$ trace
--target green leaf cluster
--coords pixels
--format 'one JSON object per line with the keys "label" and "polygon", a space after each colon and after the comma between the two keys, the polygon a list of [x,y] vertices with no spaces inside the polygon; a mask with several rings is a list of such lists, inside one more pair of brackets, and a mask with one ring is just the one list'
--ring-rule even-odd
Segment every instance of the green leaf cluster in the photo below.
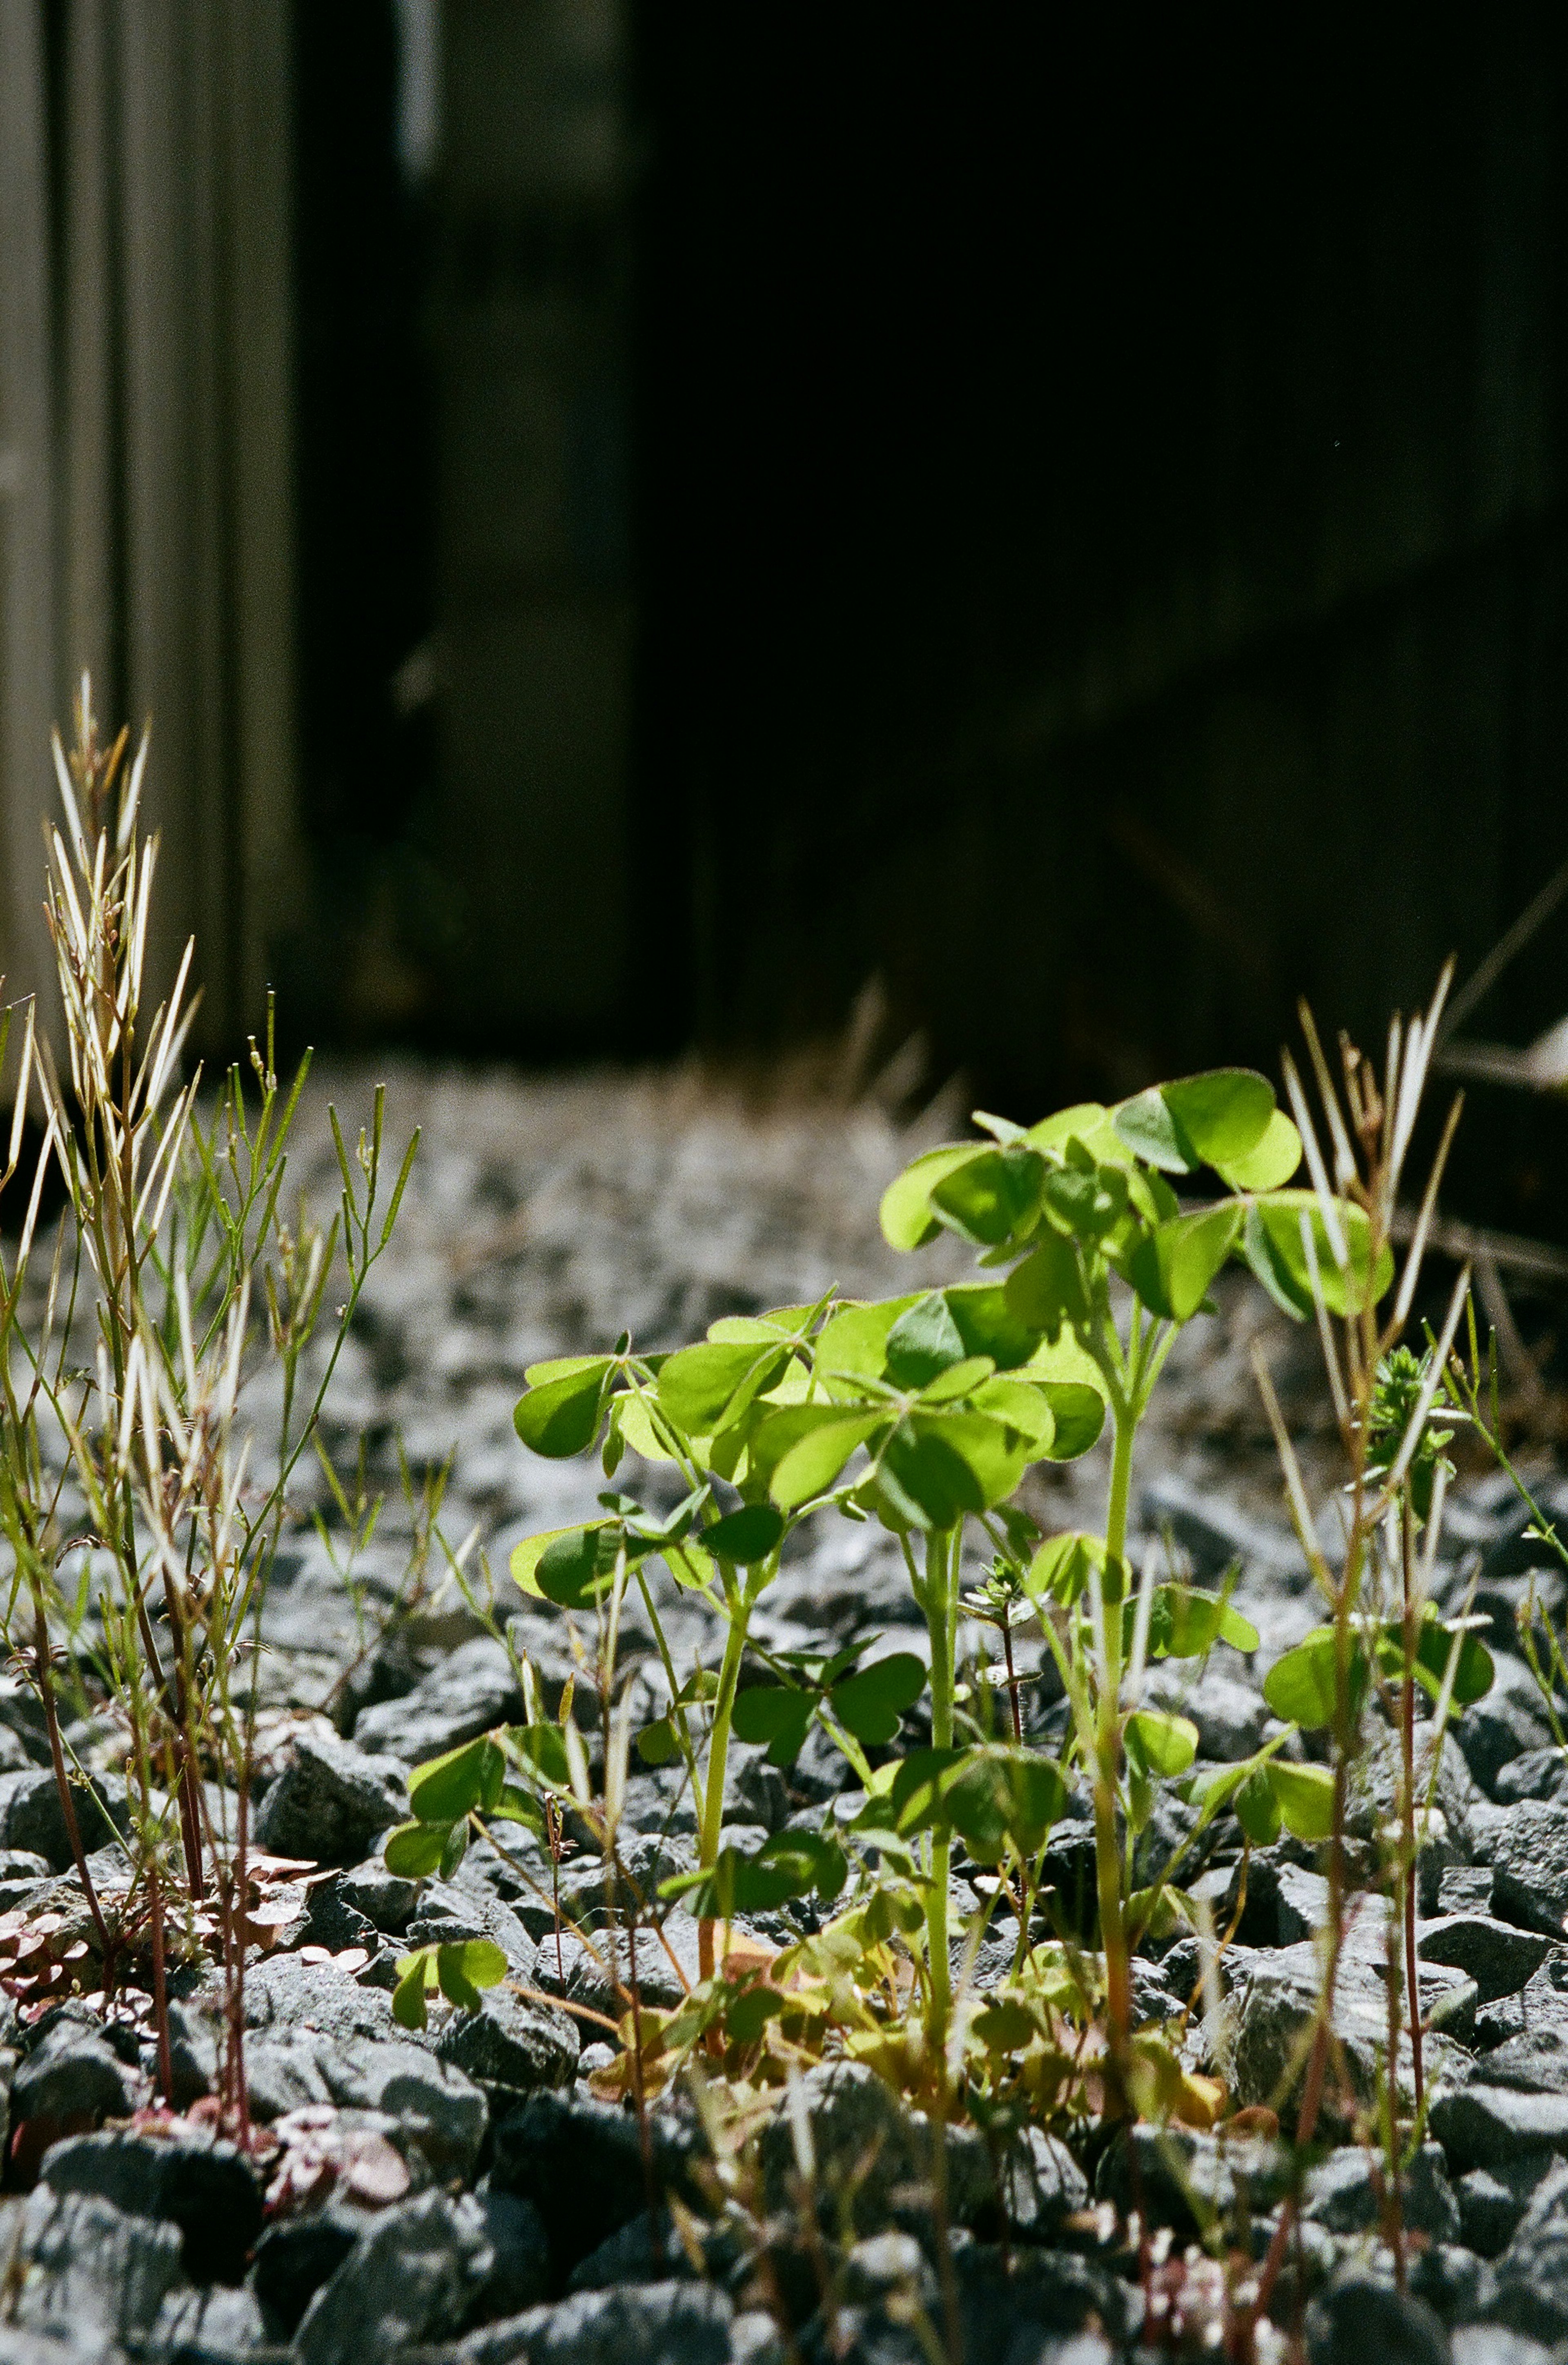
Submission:
{"label": "green leaf cluster", "polygon": [[[1181,1324],[1204,1308],[1215,1275],[1233,1255],[1243,1259],[1278,1304],[1298,1318],[1311,1314],[1315,1289],[1333,1314],[1384,1293],[1393,1272],[1385,1255],[1372,1273],[1367,1217],[1350,1202],[1335,1204],[1332,1233],[1314,1192],[1286,1188],[1301,1161],[1301,1138],[1264,1078],[1249,1070],[1224,1069],[1150,1088],[1114,1106],[1081,1104],[1025,1130],[995,1117],[980,1118],[994,1138],[929,1151],[890,1185],[880,1208],[884,1234],[896,1248],[918,1248],[945,1228],[975,1244],[986,1263],[1014,1265],[1004,1288],[1010,1310],[1054,1340],[1065,1327],[1090,1345],[1103,1308],[1105,1276],[1114,1272],[1157,1319]],[[1212,1205],[1183,1212],[1170,1181],[1207,1171],[1226,1189]]]}

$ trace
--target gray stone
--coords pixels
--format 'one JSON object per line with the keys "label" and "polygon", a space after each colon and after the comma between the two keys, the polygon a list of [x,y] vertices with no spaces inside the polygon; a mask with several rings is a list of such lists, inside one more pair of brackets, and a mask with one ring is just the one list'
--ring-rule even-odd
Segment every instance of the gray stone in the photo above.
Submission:
{"label": "gray stone", "polygon": [[220,2034],[216,2017],[190,2001],[171,2000],[168,2009],[171,2065],[173,2082],[169,2098],[175,2110],[183,2111],[215,2090],[218,2073]]}
{"label": "gray stone", "polygon": [[346,1898],[340,1879],[320,1882],[311,1889],[298,1939],[289,1936],[279,1943],[324,1947],[334,1954],[357,1947],[374,1954],[380,1943],[379,1933],[374,1922]]}
{"label": "gray stone", "polygon": [[321,2069],[322,2041],[314,2032],[302,2029],[264,2036],[247,2036],[244,2046],[248,2099],[252,2115],[264,2125],[296,2110],[330,2102],[331,2098]]}
{"label": "gray stone", "polygon": [[1491,2048],[1486,2055],[1483,2074],[1489,2082],[1543,2092],[1568,2092],[1568,1953],[1556,1946],[1516,1997],[1502,1999],[1489,2008]]}
{"label": "gray stone", "polygon": [[964,2357],[975,2359],[1040,2357],[1042,2335],[1058,2338],[1099,2327],[1114,2342],[1129,2338],[1141,2315],[1141,2293],[1090,2259],[1074,2254],[1021,2246],[1005,2252],[992,2245],[971,2243],[958,2249],[954,2258]]}
{"label": "gray stone", "polygon": [[1085,2204],[1089,2197],[1088,2184],[1081,2169],[1060,2139],[1030,2124],[1002,2153],[995,2170],[997,2196],[1010,2231],[1018,2239],[1039,2241],[1054,2231],[1065,2215]]}
{"label": "gray stone", "polygon": [[195,2281],[237,2281],[262,2225],[262,2193],[253,2169],[232,2144],[173,2128],[154,2134],[120,2130],[74,2136],[51,2146],[41,2164],[40,2181],[59,2194],[89,2194],[107,2202],[127,2214],[174,2223],[183,2236],[185,2270]]}
{"label": "gray stone", "polygon": [[437,1881],[425,1882],[418,1906],[406,1926],[407,1944],[411,1947],[434,1943],[455,1943],[474,1939],[487,1939],[500,1946],[513,1975],[528,1984],[537,1984],[539,1965],[536,1946],[517,1914],[502,1900],[476,1887],[459,1887]]}
{"label": "gray stone", "polygon": [[249,2359],[266,2345],[266,2326],[259,2303],[250,2288],[218,2286],[205,2291],[172,2291],[165,2299],[141,2357],[145,2365],[225,2365]]}
{"label": "gray stone", "polygon": [[[1568,1970],[1568,1954],[1561,1947],[1551,1947],[1538,1970],[1517,1993],[1498,1999],[1477,2012],[1475,2040],[1479,2050],[1508,2059],[1504,2049],[1509,2042],[1527,2035],[1531,2041],[1530,2050],[1543,2055],[1552,2049],[1568,2052],[1568,1991],[1561,1983]],[[1512,2072],[1496,2077],[1496,2082],[1551,2086],[1553,2078],[1538,2068],[1517,2080]],[[1495,2070],[1489,2059],[1484,2075],[1492,2079]]]}
{"label": "gray stone", "polygon": [[846,2258],[842,2274],[842,2294],[846,2305],[877,2304],[893,2297],[931,2314],[939,2301],[936,2277],[917,2239],[906,2233],[890,2231],[853,2244]]}
{"label": "gray stone", "polygon": [[[636,1834],[619,1851],[620,1877],[614,1880],[600,1857],[593,1856],[577,1863],[562,1877],[561,1892],[563,1917],[583,1926],[593,1927],[610,1909],[612,1889],[624,1903],[629,1884],[644,1907],[657,1904],[660,1882],[691,1869],[696,1858],[690,1844],[682,1839],[654,1834]],[[535,1935],[538,1932],[533,1919],[525,1911],[521,1916]],[[548,1909],[543,1909],[547,1924],[554,1926]]]}
{"label": "gray stone", "polygon": [[1096,2178],[1096,2198],[1112,2201],[1125,2217],[1141,2202],[1150,2223],[1171,2227],[1181,2240],[1191,2239],[1208,2224],[1268,2210],[1282,2199],[1290,2181],[1289,2159],[1282,2145],[1258,2138],[1226,2139],[1173,2125],[1163,2129],[1141,2123],[1117,2137],[1103,2155]]}
{"label": "gray stone", "polygon": [[[1485,2317],[1496,2299],[1496,2270],[1457,2242],[1411,2242],[1406,2247],[1408,2287],[1412,2296],[1425,2303],[1445,2326]],[[1377,2270],[1396,2282],[1393,2255],[1381,2246],[1377,2254]]]}
{"label": "gray stone", "polygon": [[328,1864],[349,1866],[364,1858],[372,1841],[408,1814],[405,1769],[393,1758],[371,1755],[353,1743],[310,1731],[298,1734],[288,1763],[265,1793],[256,1815],[256,1838],[271,1853]]}
{"label": "gray stone", "polygon": [[1527,1753],[1551,1745],[1552,1736],[1537,1687],[1527,1668],[1506,1653],[1496,1656],[1495,1683],[1488,1695],[1469,1706],[1456,1721],[1457,1741],[1475,1778],[1484,1791],[1494,1795],[1501,1769]]}
{"label": "gray stone", "polygon": [[419,1903],[422,1883],[389,1873],[381,1858],[375,1855],[343,1872],[339,1887],[344,1900],[384,1933],[401,1937]]}
{"label": "gray stone", "polygon": [[1509,1804],[1529,1799],[1559,1799],[1568,1788],[1568,1760],[1555,1743],[1548,1747],[1526,1751],[1500,1769],[1494,1783],[1494,1795],[1499,1803]]}
{"label": "gray stone", "polygon": [[[627,2006],[623,1990],[631,1983],[632,1967],[626,1933],[599,1931],[583,1938],[564,1932],[558,1948],[554,1932],[539,1939],[536,1983],[545,1991],[617,2020]],[[638,1928],[634,1954],[637,1985],[643,2005],[659,2009],[675,2009],[696,1979],[690,1972],[685,1978],[655,1930]]]}
{"label": "gray stone", "polygon": [[1428,1922],[1417,1931],[1417,1948],[1419,1960],[1460,1968],[1475,1981],[1479,2002],[1484,2004],[1519,1990],[1540,1967],[1549,1950],[1550,1941],[1542,1934],[1478,1913],[1460,1912]]}
{"label": "gray stone", "polygon": [[[42,1859],[56,1872],[64,1872],[73,1860],[58,1788],[51,1768],[39,1768],[0,1773],[0,1846]],[[88,1788],[77,1778],[70,1783],[79,1834],[85,1851],[95,1852],[114,1834],[123,1835],[129,1826],[124,1780],[115,1776],[93,1776]]]}
{"label": "gray stone", "polygon": [[12,2320],[23,2329],[74,2339],[84,2335],[129,2341],[150,2332],[168,2294],[183,2281],[181,2236],[175,2227],[129,2215],[92,2194],[60,2194],[41,2184],[28,2198],[22,2214],[17,2255],[29,2269],[17,2294]]}
{"label": "gray stone", "polygon": [[[898,2200],[929,2193],[932,2164],[928,2129],[864,2063],[840,2060],[814,2065],[800,2081],[800,2105],[809,2122],[817,2188],[832,2210],[842,2207],[859,2233],[882,2231]],[[768,2208],[779,2211],[792,2206],[798,2176],[793,2113],[782,2106],[764,2127],[759,2139],[759,2160]]]}
{"label": "gray stone", "polygon": [[1522,2150],[1486,2167],[1474,2168],[1460,2179],[1454,2189],[1460,2213],[1462,2237],[1470,2248],[1484,2259],[1496,2259],[1511,2240],[1537,2189],[1554,2165],[1554,2155],[1549,2151]]}
{"label": "gray stone", "polygon": [[[1254,1956],[1240,2000],[1232,2090],[1240,2104],[1273,2104],[1290,2079],[1293,2093],[1305,2070],[1305,2035],[1316,2021],[1324,1969],[1315,1945],[1306,1942]],[[1380,2060],[1387,2048],[1388,2012],[1382,1934],[1365,1915],[1346,1939],[1336,1980],[1332,2023],[1358,2092],[1369,2101],[1376,2090]],[[1475,1986],[1463,1974],[1440,1966],[1423,1966],[1418,1978],[1423,2015],[1438,2013],[1448,2034],[1462,2038],[1474,2008]],[[1427,2074],[1435,2082],[1454,2057],[1446,2035],[1432,2032],[1423,2046]],[[1412,2088],[1413,2077],[1407,2041],[1400,2048],[1399,2076],[1402,2091]]]}
{"label": "gray stone", "polygon": [[355,1721],[353,1737],[361,1749],[391,1754],[410,1767],[425,1763],[500,1724],[521,1721],[524,1708],[507,1649],[493,1638],[482,1637],[463,1643],[427,1675],[408,1696],[364,1709]]}
{"label": "gray stone", "polygon": [[1199,1729],[1198,1755],[1218,1763],[1233,1763],[1260,1748],[1274,1721],[1258,1688],[1212,1663],[1195,1677],[1179,1663],[1168,1663],[1150,1672],[1145,1687],[1148,1703],[1189,1718]]}
{"label": "gray stone", "polygon": [[504,1986],[485,1990],[479,2011],[454,2010],[435,2041],[439,2060],[452,2064],[477,2080],[521,2093],[567,2086],[575,2076],[580,2047],[577,2022],[554,2007],[521,1998]]}
{"label": "gray stone", "polygon": [[1562,1936],[1568,1914],[1568,1803],[1529,1799],[1513,1808],[1493,1836],[1494,1909],[1530,1928]]}
{"label": "gray stone", "polygon": [[137,2071],[123,2061],[103,2036],[73,2016],[62,2018],[50,2026],[16,2070],[11,2085],[10,2105],[12,2124],[32,2121],[67,2123],[76,2126],[105,2117],[129,2115],[140,2098],[142,2082]]}
{"label": "gray stone", "polygon": [[287,1953],[274,1955],[246,1968],[244,1992],[246,2025],[259,2032],[286,2034],[304,2028],[341,2042],[353,2036],[387,2036],[395,2032],[389,1996],[377,1989],[364,1987],[331,1963],[308,1962]]}
{"label": "gray stone", "polygon": [[401,2348],[459,2330],[496,2267],[482,2209],[472,2196],[430,2192],[381,2212],[310,2302],[295,2335],[294,2348],[301,2365],[350,2365],[351,2359],[389,2358]]}
{"label": "gray stone", "polygon": [[[1361,2146],[1347,2146],[1333,2152],[1307,2175],[1303,2214],[1336,2235],[1352,2235],[1375,2230],[1383,2220],[1383,2160]],[[1401,2198],[1404,2225],[1435,2241],[1453,2243],[1461,2237],[1461,2212],[1447,2174],[1443,2152],[1437,2143],[1423,2144],[1404,2182]]]}
{"label": "gray stone", "polygon": [[734,2310],[728,2298],[710,2285],[681,2280],[577,2292],[554,2305],[532,2310],[515,2320],[516,2348],[510,2352],[533,2365],[624,2365],[633,2358],[642,2365],[732,2365]]}
{"label": "gray stone", "polygon": [[483,2215],[485,2235],[492,2252],[493,2265],[476,2303],[476,2311],[487,2317],[504,2318],[515,2315],[543,2302],[550,2285],[550,2260],[547,2238],[540,2214],[531,2202],[516,2195],[486,2188],[475,2195]]}
{"label": "gray stone", "polygon": [[[1353,1770],[1349,1790],[1347,1829],[1356,1838],[1372,1839],[1395,1818],[1404,1773],[1401,1737],[1390,1729],[1377,1732]],[[1451,1847],[1441,1863],[1434,1858],[1428,1866],[1429,1894],[1435,1902],[1442,1870],[1455,1860],[1466,1860],[1470,1847],[1472,1810],[1482,1802],[1473,1777],[1450,1729],[1441,1735],[1433,1802]],[[1417,1724],[1414,1734],[1414,1760],[1419,1798],[1426,1798],[1432,1782],[1435,1737],[1429,1721]]]}
{"label": "gray stone", "polygon": [[[578,2090],[570,2092],[537,2091],[497,2122],[490,2184],[531,2200],[541,2214],[558,2270],[566,2272],[604,2240],[645,2211],[648,2191],[636,2114]],[[666,2105],[649,2113],[649,2134],[655,2193],[672,2190],[690,2203],[700,2197],[693,2169],[706,2153],[700,2133],[690,2119]]]}
{"label": "gray stone", "polygon": [[1437,2315],[1425,2303],[1363,2270],[1350,2269],[1337,2274],[1309,2305],[1306,2326],[1308,2365],[1362,2365],[1374,2355],[1382,2365],[1450,2365],[1451,2354],[1448,2335]]}
{"label": "gray stone", "polygon": [[[1327,1881],[1320,1875],[1269,1850],[1255,1855],[1248,1872],[1248,1888],[1240,1929],[1245,1944],[1268,1946],[1290,1945],[1313,1937],[1327,1921],[1328,1902]],[[1240,1865],[1237,1866],[1227,1887],[1220,1920],[1227,1927],[1240,1899]]]}
{"label": "gray stone", "polygon": [[1445,1869],[1440,1877],[1438,1900],[1438,1912],[1442,1915],[1468,1912],[1491,1913],[1493,1877],[1490,1866],[1464,1866]]}
{"label": "gray stone", "polygon": [[1174,1473],[1161,1473],[1141,1489],[1140,1524],[1159,1534],[1168,1533],[1192,1556],[1196,1575],[1204,1577],[1221,1574],[1238,1560],[1247,1569],[1287,1579],[1305,1579],[1309,1571],[1298,1540],[1291,1530],[1254,1519],[1209,1487],[1200,1486]]}
{"label": "gray stone", "polygon": [[1459,2326],[1451,2335],[1453,2365],[1559,2365],[1553,2351],[1541,2344],[1499,2325],[1476,2324]]}
{"label": "gray stone", "polygon": [[657,2281],[689,2274],[694,2270],[669,2209],[664,2207],[644,2212],[615,2231],[575,2265],[566,2280],[567,2291],[608,2289],[623,2283]]}
{"label": "gray stone", "polygon": [[1559,2160],[1537,2187],[1512,2241],[1496,2263],[1496,2296],[1491,2314],[1495,2321],[1533,2338],[1556,2343],[1568,2340],[1568,2164]]}
{"label": "gray stone", "polygon": [[366,2227],[366,2212],[333,2201],[306,2214],[279,2215],[267,2225],[257,2246],[252,2283],[268,2330],[276,2337],[290,2340],[312,2298],[352,2253]]}
{"label": "gray stone", "polygon": [[460,2065],[407,2039],[356,2039],[319,2047],[319,2070],[331,2100],[342,2108],[379,2112],[397,2121],[406,2139],[421,2154],[438,2179],[467,2181],[474,2173],[488,2124],[488,2109],[483,2093]]}
{"label": "gray stone", "polygon": [[1480,2167],[1496,2169],[1526,2152],[1568,2152],[1568,2096],[1535,2093],[1477,2080],[1438,2093],[1431,2105],[1429,2122],[1433,2135],[1441,2145],[1453,2169],[1462,2171]]}
{"label": "gray stone", "polygon": [[[819,2205],[835,2222],[840,2208],[861,2235],[880,2231],[890,2222],[921,2226],[928,2223],[933,2203],[931,2124],[922,2113],[907,2108],[864,2063],[842,2059],[817,2064],[801,2079],[801,2101],[810,2124],[814,2184]],[[997,2170],[990,2149],[977,2129],[955,2124],[946,2130],[946,2208],[953,2223],[965,2225],[998,2203]],[[758,2157],[768,2208],[789,2211],[796,2205],[798,2169],[791,2112],[781,2104],[759,2136]],[[1047,2180],[1047,2193],[1058,2164],[1050,2154],[1038,2162]]]}
{"label": "gray stone", "polygon": [[5,2365],[128,2365],[127,2351],[103,2331],[84,2325],[50,2332],[28,2332],[13,2324],[6,2327],[3,2354]]}

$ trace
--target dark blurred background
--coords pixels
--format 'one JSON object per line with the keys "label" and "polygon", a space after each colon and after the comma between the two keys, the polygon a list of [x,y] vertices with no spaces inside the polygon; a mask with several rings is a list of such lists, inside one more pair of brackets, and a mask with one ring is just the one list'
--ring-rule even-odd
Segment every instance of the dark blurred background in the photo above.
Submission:
{"label": "dark blurred background", "polygon": [[[186,901],[229,963],[207,1005],[215,1039],[234,1039],[270,976],[293,1034],[541,1061],[707,1052],[750,1062],[843,1036],[857,1003],[879,1058],[919,1031],[927,1085],[961,1068],[976,1095],[1020,1113],[1226,1059],[1276,1068],[1297,994],[1371,1044],[1456,953],[1462,981],[1567,858],[1568,82],[1557,17],[1501,6],[1449,28],[1406,10],[1295,16],[1221,10],[725,6],[691,0],[6,0],[31,22],[40,320],[60,522],[82,517],[84,129],[111,129],[97,255],[103,499],[111,512],[95,661],[112,710],[196,706],[207,734],[162,791],[211,839]],[[1564,1237],[1567,1129],[1546,1058],[1475,1090],[1453,1197],[1478,1220]],[[1568,899],[1466,1017],[1464,1035],[1522,1051],[1568,1011]],[[136,375],[218,390],[168,467],[185,541],[142,557]],[[162,676],[136,656],[139,610],[183,550],[208,567],[218,651]],[[138,228],[137,129],[151,113],[172,140],[167,214],[194,257],[167,298],[173,343],[138,328],[160,247]],[[45,655],[56,706],[91,634],[67,583]],[[100,116],[83,113],[84,58],[97,55]],[[12,774],[33,710],[12,696]]]}

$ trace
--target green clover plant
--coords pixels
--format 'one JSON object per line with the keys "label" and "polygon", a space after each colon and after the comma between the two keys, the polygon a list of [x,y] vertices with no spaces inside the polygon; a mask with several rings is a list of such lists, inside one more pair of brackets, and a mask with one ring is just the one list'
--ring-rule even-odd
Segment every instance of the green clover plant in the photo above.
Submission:
{"label": "green clover plant", "polygon": [[[945,2062],[953,2005],[948,1875],[956,1840],[1018,1908],[1022,1967],[1048,1835],[1080,1779],[1093,1796],[1107,2089],[1113,2108],[1132,2106],[1130,1949],[1170,1903],[1181,1849],[1140,1889],[1134,1871],[1160,1785],[1191,1777],[1198,1738],[1190,1721],[1142,1703],[1148,1663],[1258,1643],[1227,1596],[1129,1575],[1126,1551],[1134,1442],[1171,1344],[1229,1260],[1240,1260],[1292,1316],[1347,1311],[1387,1284],[1360,1205],[1291,1186],[1302,1140],[1260,1075],[1227,1069],[1148,1090],[1114,1107],[1080,1104],[1027,1129],[982,1115],[979,1138],[919,1157],[884,1194],[881,1227],[893,1247],[913,1252],[946,1230],[977,1250],[981,1277],[867,1304],[837,1298],[715,1321],[703,1340],[668,1354],[640,1352],[624,1335],[611,1352],[535,1364],[515,1414],[521,1440],[550,1459],[599,1450],[607,1484],[638,1464],[676,1475],[675,1508],[652,1510],[640,1492],[604,1491],[599,1518],[525,1541],[510,1562],[519,1586],[565,1611],[591,1615],[612,1643],[628,1589],[638,1588],[663,1660],[668,1705],[638,1738],[644,1763],[683,1766],[697,1809],[698,1866],[666,1888],[699,1916],[700,1978],[716,1973],[715,1925],[812,1893],[832,1906],[856,1879],[845,1926],[885,1891],[895,1925],[915,1936],[925,2046]],[[749,1654],[753,1614],[802,1526],[827,1512],[879,1524],[897,1539],[926,1630],[927,1653]],[[586,1754],[567,1710],[473,1743],[415,1777],[412,1822],[388,1844],[388,1861],[409,1872],[453,1867],[473,1823],[534,1817],[540,1793],[587,1806]],[[845,1831],[781,1834],[750,1857],[720,1845],[731,1735],[790,1765],[816,1727],[844,1752],[867,1796]],[[1322,1769],[1278,1762],[1282,1735],[1242,1765],[1215,1769],[1193,1789],[1198,1833],[1229,1807],[1249,1834],[1327,1830]],[[1031,1466],[1086,1453],[1110,1424],[1111,1451],[1104,1533],[1046,1538],[1018,1496]],[[1024,1743],[1010,1635],[1021,1606],[1039,1616],[1070,1705],[1061,1763]],[[1011,1738],[992,1738],[958,1678],[959,1623],[966,1615],[1003,1630]],[[717,1664],[676,1665],[648,1575],[655,1561],[713,1612],[722,1642]],[[1174,1182],[1204,1172],[1222,1194],[1184,1209]],[[930,1743],[904,1747],[904,1719],[925,1695]],[[606,1790],[625,1785],[624,1746],[607,1749]],[[978,1592],[963,1592],[963,1562],[973,1550],[987,1566]],[[624,1735],[630,1692],[613,1709],[605,1681],[607,1730]],[[705,2003],[686,2015],[694,2029],[712,2024]]]}

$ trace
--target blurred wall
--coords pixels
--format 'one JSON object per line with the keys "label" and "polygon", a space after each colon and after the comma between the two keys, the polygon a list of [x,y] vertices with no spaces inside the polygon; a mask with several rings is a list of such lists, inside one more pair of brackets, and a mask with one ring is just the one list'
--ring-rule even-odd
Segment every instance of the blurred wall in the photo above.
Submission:
{"label": "blurred wall", "polygon": [[288,50],[283,0],[0,0],[0,814],[6,834],[0,916],[10,992],[37,984],[42,970],[39,815],[55,805],[46,738],[55,718],[69,734],[75,681],[90,667],[100,721],[153,724],[145,809],[163,835],[160,963],[166,973],[194,928],[207,1040],[226,1044],[262,1020],[263,989],[297,884],[292,679],[288,220]]}
{"label": "blurred wall", "polygon": [[[709,1037],[742,1045],[837,1026],[867,973],[879,970],[902,1024],[930,1030],[935,1074],[959,1064],[1005,1107],[1242,1056],[1271,1067],[1304,990],[1327,1023],[1380,1041],[1390,1006],[1426,995],[1450,950],[1472,966],[1568,852],[1568,88],[1562,16],[1501,4],[1444,38],[1408,11],[1045,10],[801,12],[694,3],[642,16],[651,155],[644,323],[650,772],[640,792],[685,816],[693,1010]],[[1484,1031],[1520,1042],[1568,1008],[1568,918],[1561,914],[1476,1018]]]}
{"label": "blurred wall", "polygon": [[627,415],[631,286],[628,25],[619,0],[446,0],[441,221],[433,291],[438,388],[438,588],[443,706],[438,833],[442,857],[461,884],[461,939],[442,979],[442,1015],[469,1040],[526,1052],[598,1051],[625,1037],[631,963],[631,720],[635,611],[631,578]]}

